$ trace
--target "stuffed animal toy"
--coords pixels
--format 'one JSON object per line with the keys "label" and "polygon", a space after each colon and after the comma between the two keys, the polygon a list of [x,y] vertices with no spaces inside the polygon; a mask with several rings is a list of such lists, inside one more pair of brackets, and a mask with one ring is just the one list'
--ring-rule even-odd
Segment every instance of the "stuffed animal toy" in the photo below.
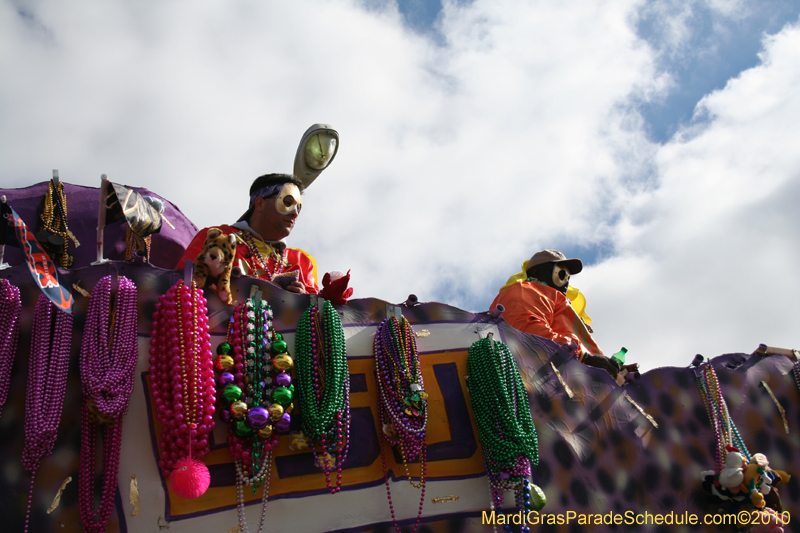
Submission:
{"label": "stuffed animal toy", "polygon": [[744,475],[743,470],[745,463],[741,453],[737,448],[730,446],[726,446],[727,453],[725,467],[719,474],[719,482],[722,487],[729,489],[737,488],[742,484]]}
{"label": "stuffed animal toy", "polygon": [[204,288],[209,277],[217,278],[217,284],[213,286],[221,300],[230,305],[235,305],[231,291],[230,284],[236,249],[236,238],[235,234],[225,235],[220,228],[210,228],[208,232],[204,246],[194,263],[193,278],[199,288]]}
{"label": "stuffed animal toy", "polygon": [[347,274],[337,271],[330,272],[325,274],[322,281],[323,288],[320,292],[320,296],[334,304],[345,304],[347,300],[353,293],[353,288],[348,287],[350,276],[350,269]]}
{"label": "stuffed animal toy", "polygon": [[788,482],[791,476],[783,471],[771,469],[768,460],[764,454],[755,453],[745,467],[743,475],[742,488],[745,492],[749,494],[751,501],[756,508],[760,509],[764,509],[766,505],[765,495],[769,496],[771,492],[775,493],[770,499],[771,507],[776,510],[781,509],[781,502],[778,494],[774,487],[782,485]]}

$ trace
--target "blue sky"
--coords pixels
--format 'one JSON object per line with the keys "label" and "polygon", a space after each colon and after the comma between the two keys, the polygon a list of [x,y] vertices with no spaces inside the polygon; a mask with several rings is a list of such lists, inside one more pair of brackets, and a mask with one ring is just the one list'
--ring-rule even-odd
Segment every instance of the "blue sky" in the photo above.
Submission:
{"label": "blue sky", "polygon": [[[655,142],[666,142],[684,125],[691,122],[696,105],[703,96],[715,90],[723,88],[729,79],[736,77],[741,72],[757,65],[763,35],[777,32],[788,22],[796,20],[800,11],[800,2],[788,0],[770,0],[758,3],[758,8],[751,9],[746,16],[725,17],[701,2],[676,2],[672,9],[684,9],[691,5],[692,16],[687,22],[689,36],[680,53],[674,55],[666,53],[660,58],[659,68],[672,72],[676,79],[676,87],[660,100],[640,103],[639,109],[645,121],[647,133]],[[397,6],[405,24],[411,29],[444,47],[444,39],[437,24],[443,8],[441,0],[398,0]],[[637,34],[656,50],[667,50],[671,44],[659,12],[645,8],[640,11],[640,19],[636,25]]]}
{"label": "blue sky", "polygon": [[355,296],[401,302],[412,292],[423,301],[442,301],[474,312],[486,311],[498,289],[536,250],[553,247],[584,260],[586,268],[572,280],[586,295],[598,343],[611,354],[624,344],[646,369],[661,364],[687,364],[694,355],[753,350],[760,343],[797,348],[793,302],[800,298],[798,219],[800,152],[800,3],[781,0],[563,0],[473,0],[469,1],[307,0],[292,3],[94,0],[4,0],[0,6],[0,184],[20,188],[48,179],[53,168],[69,183],[96,186],[103,172],[113,181],[149,188],[174,202],[200,227],[234,221],[243,210],[250,182],[261,173],[290,171],[299,137],[311,123],[330,123],[342,134],[335,163],[306,192],[303,214],[288,242],[313,253],[322,271],[351,270]]}

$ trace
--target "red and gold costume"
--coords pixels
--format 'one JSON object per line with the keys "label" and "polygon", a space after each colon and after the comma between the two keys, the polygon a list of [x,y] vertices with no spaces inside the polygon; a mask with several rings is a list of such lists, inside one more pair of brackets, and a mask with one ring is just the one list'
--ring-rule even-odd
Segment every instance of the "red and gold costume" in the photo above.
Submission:
{"label": "red and gold costume", "polygon": [[566,345],[572,342],[578,345],[581,353],[601,354],[603,353],[593,339],[586,325],[572,306],[569,300],[563,293],[544,284],[534,281],[521,281],[510,285],[502,289],[489,308],[493,309],[499,304],[505,307],[502,316],[508,324],[521,331],[543,337]]}
{"label": "red and gold costume", "polygon": [[[286,247],[282,241],[265,243],[262,239],[240,226],[248,227],[238,222],[237,227],[226,225],[217,226],[227,235],[235,233],[239,236],[237,245],[234,267],[238,268],[243,275],[267,280],[271,280],[273,274],[280,272],[298,271],[298,281],[304,286],[307,293],[312,294],[318,294],[317,273],[315,259],[302,250]],[[194,261],[202,251],[209,228],[204,228],[197,233],[176,266],[176,269],[183,269],[187,259]],[[278,265],[281,252],[285,250],[282,267]],[[263,268],[262,260],[266,262],[266,269]]]}

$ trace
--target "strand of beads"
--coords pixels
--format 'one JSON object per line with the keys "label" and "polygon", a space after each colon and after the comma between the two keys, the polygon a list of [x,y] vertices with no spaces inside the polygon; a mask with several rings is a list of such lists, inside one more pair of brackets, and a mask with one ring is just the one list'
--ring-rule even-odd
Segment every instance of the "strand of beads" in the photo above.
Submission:
{"label": "strand of beads", "polygon": [[56,245],[48,240],[40,240],[40,243],[49,256],[63,268],[71,268],[74,258],[68,252],[68,241],[72,239],[76,247],[80,244],[69,229],[67,223],[67,203],[63,183],[50,181],[48,185],[48,191],[44,198],[39,221],[40,229],[60,238],[61,245]]}
{"label": "strand of beads", "polygon": [[[469,349],[468,360],[468,384],[474,413],[484,454],[485,465],[495,507],[499,510],[503,504],[503,490],[516,490],[518,501],[524,501],[522,511],[527,512],[531,505],[528,478],[531,474],[531,466],[538,465],[538,439],[528,405],[527,395],[515,360],[505,344],[487,337],[472,344]],[[526,488],[528,496],[525,500]]]}
{"label": "strand of beads", "polygon": [[752,457],[730,416],[727,404],[721,392],[717,375],[712,365],[706,363],[697,379],[701,394],[704,400],[704,404],[715,433],[715,476],[717,480],[724,467],[726,455],[726,446],[735,446],[749,462]]}
{"label": "strand of beads", "polygon": [[[395,316],[383,320],[377,329],[374,341],[374,353],[376,365],[379,399],[379,422],[382,429],[379,433],[380,437],[390,445],[399,448],[406,474],[410,483],[421,490],[420,504],[414,531],[419,527],[425,495],[427,456],[426,451],[427,401],[414,334],[409,321],[403,317],[401,324]],[[390,511],[396,531],[400,530],[395,517],[384,450],[382,445],[381,456]],[[414,484],[408,469],[408,461],[418,457],[420,462],[420,484]]]}
{"label": "strand of beads", "polygon": [[250,298],[238,306],[234,311],[229,329],[228,341],[218,345],[215,363],[220,389],[220,396],[224,406],[220,413],[223,420],[231,423],[229,435],[229,449],[236,460],[244,462],[246,475],[251,476],[261,468],[261,459],[277,442],[279,433],[287,431],[290,424],[294,387],[291,382],[291,370],[293,361],[287,350],[287,344],[272,326],[272,310],[266,301]]}
{"label": "strand of beads", "polygon": [[269,246],[272,251],[268,256],[274,259],[275,264],[272,272],[270,272],[268,264],[268,258],[265,258],[260,252],[254,237],[249,231],[241,231],[240,234],[256,267],[261,269],[267,274],[267,278],[271,280],[276,276],[282,273],[283,269],[286,265],[286,249],[284,248],[279,255],[271,244],[265,243],[265,246]]}
{"label": "strand of beads", "polygon": [[798,388],[799,391],[800,389],[800,359],[797,360],[793,366],[793,369],[792,369],[795,382]]}
{"label": "strand of beads", "polygon": [[[350,410],[350,385],[344,334],[339,316],[329,301],[324,301],[322,310],[316,305],[306,309],[298,325],[296,344],[298,390],[303,430],[311,444],[316,463],[325,473],[327,486],[332,494],[341,490],[342,469],[349,450]],[[336,470],[336,487],[330,480]]]}
{"label": "strand of beads", "polygon": [[[127,277],[120,277],[115,302],[115,310],[111,312],[111,276],[106,276],[98,281],[92,292],[87,311],[80,357],[80,368],[83,396],[81,416],[81,441],[79,491],[79,499],[81,519],[85,532],[105,532],[114,502],[121,448],[122,420],[127,411],[135,380],[135,369],[138,357],[137,334],[137,290],[135,284]],[[102,433],[103,447],[101,498],[98,510],[94,508],[96,436],[99,429]]]}
{"label": "strand of beads", "polygon": [[43,293],[38,299],[33,318],[24,426],[25,434],[25,442],[21,461],[23,466],[31,475],[31,482],[24,530],[28,531],[34,482],[36,472],[43,458],[51,454],[55,443],[66,391],[72,331],[73,315],[59,310],[55,306]]}
{"label": "strand of beads", "polygon": [[215,397],[214,376],[206,303],[201,290],[193,282],[190,287],[180,280],[158,299],[153,316],[150,355],[150,389],[156,409],[156,416],[162,426],[159,465],[165,477],[169,477],[174,492],[183,498],[194,498],[204,493],[210,480],[207,468],[199,460],[209,452],[208,435],[214,428]]}
{"label": "strand of beads", "polygon": [[20,290],[4,278],[0,283],[0,416],[2,413],[2,409],[7,399],[10,386],[11,371],[16,354],[19,331],[21,308]]}
{"label": "strand of beads", "polygon": [[237,485],[237,509],[241,531],[248,532],[244,509],[244,485],[252,485],[253,495],[263,482],[262,505],[258,531],[262,532],[266,512],[272,463],[272,449],[277,443],[279,434],[289,430],[294,389],[290,372],[294,363],[288,352],[287,344],[273,326],[272,319],[273,314],[269,304],[257,297],[247,299],[234,310],[228,332],[228,340],[218,346],[215,367],[219,372],[218,379],[221,400],[224,406],[220,413],[223,420],[232,422],[229,432],[229,449],[234,457]]}

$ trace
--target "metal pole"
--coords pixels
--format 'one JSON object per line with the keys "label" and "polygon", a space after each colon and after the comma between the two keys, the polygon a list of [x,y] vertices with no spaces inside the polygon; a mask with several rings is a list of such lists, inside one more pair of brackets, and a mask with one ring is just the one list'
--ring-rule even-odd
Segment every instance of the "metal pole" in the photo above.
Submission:
{"label": "metal pole", "polygon": [[[12,267],[4,261],[5,243],[0,246],[0,270],[4,270]],[[0,196],[0,203],[5,204],[7,203],[7,199],[5,195]]]}
{"label": "metal pole", "polygon": [[110,260],[103,258],[104,225],[105,227],[106,209],[107,199],[106,192],[109,182],[106,174],[101,174],[101,183],[99,196],[100,198],[98,215],[97,236],[97,260],[90,264],[94,266],[107,263]]}

